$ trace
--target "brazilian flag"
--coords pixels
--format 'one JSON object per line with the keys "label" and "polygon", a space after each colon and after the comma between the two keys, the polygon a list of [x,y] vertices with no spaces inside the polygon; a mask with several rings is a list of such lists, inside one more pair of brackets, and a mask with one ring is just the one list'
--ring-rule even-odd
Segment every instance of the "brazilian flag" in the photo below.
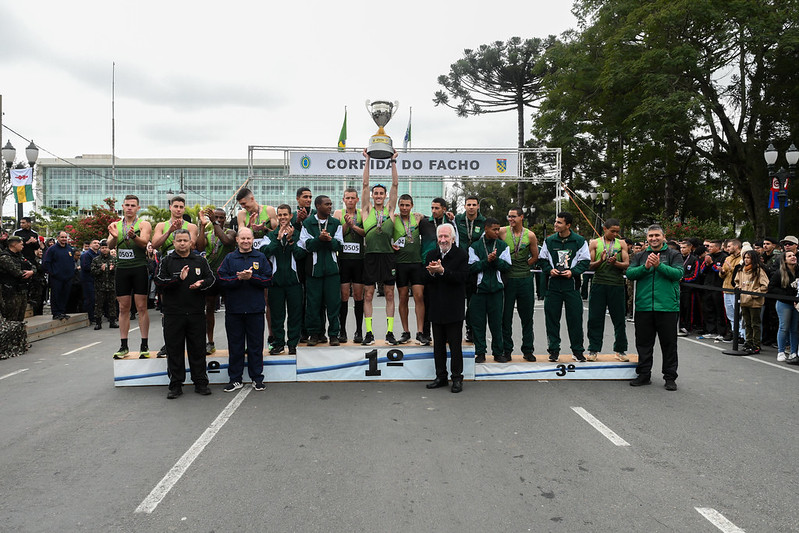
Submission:
{"label": "brazilian flag", "polygon": [[338,151],[345,151],[346,147],[347,133],[347,112],[345,107],[345,115],[339,138],[338,145]]}

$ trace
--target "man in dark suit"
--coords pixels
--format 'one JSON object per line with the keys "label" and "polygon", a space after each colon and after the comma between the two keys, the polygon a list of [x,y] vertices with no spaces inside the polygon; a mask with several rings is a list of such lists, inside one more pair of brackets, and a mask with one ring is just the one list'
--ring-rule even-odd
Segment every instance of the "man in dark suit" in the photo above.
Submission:
{"label": "man in dark suit", "polygon": [[429,315],[432,319],[432,327],[436,376],[435,380],[427,385],[428,390],[448,385],[446,360],[448,344],[450,349],[452,383],[451,392],[457,393],[462,391],[463,375],[462,332],[465,309],[465,289],[469,274],[467,252],[455,245],[454,225],[444,224],[437,227],[437,247],[427,253],[425,264],[428,276],[425,291],[429,293]]}

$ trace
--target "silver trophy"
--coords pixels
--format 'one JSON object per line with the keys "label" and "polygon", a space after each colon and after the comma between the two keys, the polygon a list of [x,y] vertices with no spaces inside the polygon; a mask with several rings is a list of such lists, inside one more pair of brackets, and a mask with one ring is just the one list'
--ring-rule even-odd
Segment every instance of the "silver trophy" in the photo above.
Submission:
{"label": "silver trophy", "polygon": [[393,145],[391,139],[385,132],[384,127],[398,110],[399,102],[377,101],[373,102],[366,100],[365,104],[368,112],[379,127],[378,131],[375,135],[371,136],[367,152],[370,157],[376,159],[388,159],[392,157],[394,153]]}

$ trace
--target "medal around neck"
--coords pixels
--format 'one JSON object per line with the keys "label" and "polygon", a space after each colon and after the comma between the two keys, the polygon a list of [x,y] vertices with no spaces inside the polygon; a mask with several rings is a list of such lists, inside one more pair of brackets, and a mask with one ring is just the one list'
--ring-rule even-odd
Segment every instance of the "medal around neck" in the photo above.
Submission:
{"label": "medal around neck", "polygon": [[374,121],[378,126],[378,130],[376,134],[370,137],[369,145],[367,149],[367,153],[371,158],[378,159],[388,159],[392,157],[394,153],[393,145],[391,139],[386,133],[384,129],[386,125],[396,113],[399,106],[399,102],[377,101],[373,102],[366,100],[365,104],[368,111]]}

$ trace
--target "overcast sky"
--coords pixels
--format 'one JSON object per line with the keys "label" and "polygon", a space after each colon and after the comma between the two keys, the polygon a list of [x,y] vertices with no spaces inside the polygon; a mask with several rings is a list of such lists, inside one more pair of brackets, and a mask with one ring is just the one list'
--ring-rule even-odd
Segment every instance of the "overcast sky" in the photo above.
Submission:
{"label": "overcast sky", "polygon": [[[438,75],[449,73],[449,65],[463,56],[463,50],[514,36],[525,38],[557,35],[576,25],[570,2],[558,0],[429,2],[410,0],[405,2],[357,1],[256,2],[114,1],[38,1],[3,3],[0,39],[0,93],[3,97],[3,123],[61,158],[90,153],[111,153],[111,100],[112,62],[116,63],[116,153],[118,157],[203,157],[246,158],[248,145],[335,147],[346,105],[348,109],[348,147],[364,146],[377,129],[363,107],[366,99],[400,100],[400,111],[385,129],[399,147],[413,106],[413,148],[515,147],[517,117],[511,112],[459,119],[451,109],[432,105]],[[2,133],[3,145],[8,138],[23,155],[26,143],[4,128]]]}

